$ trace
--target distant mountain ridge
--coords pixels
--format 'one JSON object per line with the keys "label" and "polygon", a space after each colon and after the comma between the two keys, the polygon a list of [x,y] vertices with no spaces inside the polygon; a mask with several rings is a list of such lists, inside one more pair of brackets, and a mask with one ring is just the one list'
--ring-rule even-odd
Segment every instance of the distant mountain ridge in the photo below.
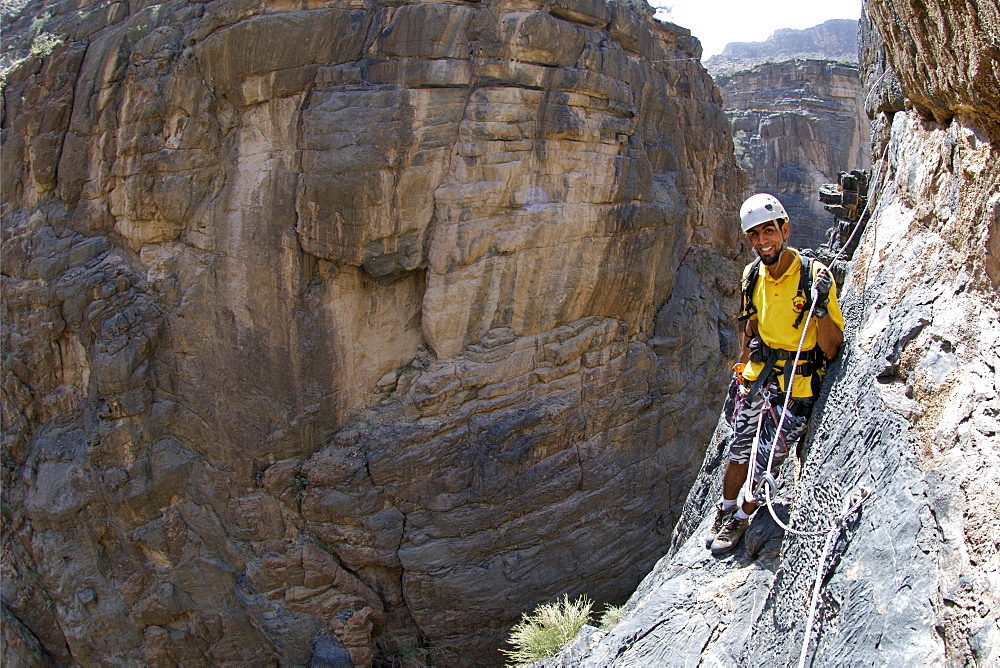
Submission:
{"label": "distant mountain ridge", "polygon": [[835,60],[854,64],[858,64],[858,21],[849,19],[832,19],[813,27],[801,30],[789,29],[778,29],[764,42],[731,42],[724,48],[723,53],[706,59],[703,64],[713,77],[722,73],[751,68],[761,63],[800,59]]}

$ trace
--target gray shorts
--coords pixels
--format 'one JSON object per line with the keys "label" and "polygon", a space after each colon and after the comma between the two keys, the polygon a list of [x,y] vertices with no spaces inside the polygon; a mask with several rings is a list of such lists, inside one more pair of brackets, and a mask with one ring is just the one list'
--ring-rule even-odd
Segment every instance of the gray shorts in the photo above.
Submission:
{"label": "gray shorts", "polygon": [[754,479],[758,480],[766,469],[772,445],[776,448],[772,461],[771,474],[776,476],[778,468],[785,459],[791,447],[797,443],[805,433],[813,402],[811,398],[791,400],[788,414],[782,423],[781,436],[775,440],[775,432],[782,413],[784,394],[779,394],[777,385],[771,384],[759,391],[751,402],[741,391],[735,399],[733,423],[733,431],[729,446],[729,460],[737,464],[748,464],[758,423],[762,419],[757,455],[754,467]]}

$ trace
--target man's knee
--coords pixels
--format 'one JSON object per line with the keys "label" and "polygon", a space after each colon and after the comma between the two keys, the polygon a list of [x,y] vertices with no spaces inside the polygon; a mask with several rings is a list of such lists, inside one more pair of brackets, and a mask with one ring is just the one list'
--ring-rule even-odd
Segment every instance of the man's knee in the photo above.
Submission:
{"label": "man's knee", "polygon": [[747,466],[749,462],[749,448],[748,448],[737,451],[730,450],[728,461],[729,465]]}

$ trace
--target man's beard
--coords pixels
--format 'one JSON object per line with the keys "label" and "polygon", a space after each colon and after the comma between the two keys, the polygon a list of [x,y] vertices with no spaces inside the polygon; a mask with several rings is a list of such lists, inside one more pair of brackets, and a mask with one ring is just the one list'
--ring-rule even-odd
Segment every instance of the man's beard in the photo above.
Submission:
{"label": "man's beard", "polygon": [[781,246],[777,250],[772,257],[766,257],[759,252],[758,255],[765,266],[773,266],[779,262],[787,245],[783,242]]}

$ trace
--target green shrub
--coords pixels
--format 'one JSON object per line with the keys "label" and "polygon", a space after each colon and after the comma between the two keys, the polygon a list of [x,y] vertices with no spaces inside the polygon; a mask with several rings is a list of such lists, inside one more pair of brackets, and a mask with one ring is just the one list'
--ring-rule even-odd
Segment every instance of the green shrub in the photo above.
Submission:
{"label": "green shrub", "polygon": [[609,631],[621,621],[624,615],[625,605],[617,606],[612,606],[608,605],[600,617],[598,624],[599,628],[605,631]]}
{"label": "green shrub", "polygon": [[539,606],[532,614],[524,613],[521,621],[513,627],[508,642],[514,649],[502,651],[514,665],[529,664],[556,654],[564,644],[571,640],[589,619],[593,602],[583,595],[571,603],[566,593],[561,600]]}
{"label": "green shrub", "polygon": [[65,41],[64,38],[47,32],[42,32],[36,36],[32,42],[30,49],[30,54],[34,56],[46,57],[50,55],[57,46]]}

